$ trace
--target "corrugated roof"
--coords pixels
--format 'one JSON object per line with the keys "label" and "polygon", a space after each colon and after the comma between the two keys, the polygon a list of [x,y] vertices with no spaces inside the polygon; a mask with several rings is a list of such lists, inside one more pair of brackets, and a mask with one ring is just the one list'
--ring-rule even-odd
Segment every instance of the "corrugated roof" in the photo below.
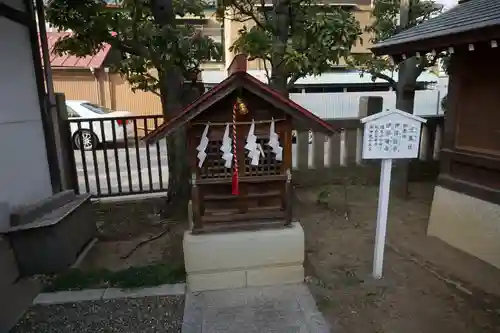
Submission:
{"label": "corrugated roof", "polygon": [[[386,40],[374,45],[371,49],[376,53],[381,53],[377,50],[388,48],[397,45],[413,43],[426,40],[458,34],[471,31],[500,25],[500,0],[472,0],[462,3],[445,12],[438,16],[400,33]],[[478,35],[478,42],[483,36]]]}
{"label": "corrugated roof", "polygon": [[[370,75],[366,74],[361,76],[359,71],[348,71],[344,72],[336,72],[326,73],[316,76],[307,76],[296,81],[296,85],[324,85],[337,84],[341,85],[356,84],[386,83],[387,81],[378,78],[373,82]],[[216,70],[202,70],[201,75],[204,84],[217,84],[223,81],[227,76],[227,72],[222,70],[214,71]],[[424,72],[417,79],[418,82],[438,82],[438,77],[432,73]],[[263,82],[268,82],[264,70],[248,70],[247,73]],[[397,70],[393,75],[389,70],[383,73],[392,77],[397,81],[398,79],[398,74]]]}
{"label": "corrugated roof", "polygon": [[97,68],[101,67],[106,57],[110,50],[111,46],[106,44],[98,53],[92,56],[81,57],[81,58],[75,56],[69,55],[57,56],[53,51],[55,44],[59,38],[72,34],[69,32],[47,32],[47,39],[48,47],[50,54],[50,63],[52,67],[73,68]]}

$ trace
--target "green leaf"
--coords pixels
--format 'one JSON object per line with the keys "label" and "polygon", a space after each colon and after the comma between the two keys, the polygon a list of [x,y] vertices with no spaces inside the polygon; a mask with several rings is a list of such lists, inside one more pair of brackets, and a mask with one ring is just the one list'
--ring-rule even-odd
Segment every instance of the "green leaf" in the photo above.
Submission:
{"label": "green leaf", "polygon": [[[372,24],[366,27],[365,31],[370,33],[370,42],[377,43],[387,39],[395,35],[403,29],[399,26],[400,0],[375,0],[373,4],[372,19]],[[393,62],[390,57],[382,56],[378,57],[371,54],[353,54],[348,57],[347,62],[350,68],[357,69],[362,73],[367,73],[371,75],[373,80],[380,78],[385,80],[392,84],[395,89],[397,85],[393,76],[387,73],[393,73],[398,70],[399,64]],[[435,0],[412,0],[409,12],[409,21],[405,28],[406,29],[413,27],[427,20],[432,17],[441,13],[441,6],[437,6]],[[408,84],[414,84],[422,71],[432,68],[441,59],[447,59],[449,55],[445,52],[438,53],[440,54],[423,56],[415,63],[414,68],[410,68],[411,73]]]}
{"label": "green leaf", "polygon": [[[198,73],[202,63],[211,60],[220,60],[222,56],[222,45],[216,42],[208,36],[204,36],[191,25],[180,22],[173,26],[158,26],[154,21],[150,7],[150,1],[140,0],[125,0],[119,8],[108,8],[104,1],[94,0],[53,0],[47,8],[47,21],[60,30],[69,30],[73,32],[58,40],[55,46],[55,51],[60,54],[67,53],[82,57],[88,55],[97,53],[105,44],[111,45],[112,51],[120,55],[109,59],[116,59],[110,64],[113,69],[121,74],[130,82],[133,90],[149,91],[159,94],[159,84],[158,73],[164,73],[174,68],[179,68],[185,77],[192,77],[193,73]],[[181,17],[188,15],[203,17],[206,4],[199,0],[173,1],[174,13]]]}
{"label": "green leaf", "polygon": [[[263,7],[264,0],[224,0],[222,6],[218,13],[219,17],[239,22],[249,22],[249,27],[244,27],[238,31],[238,37],[230,49],[235,52],[247,54],[250,59],[259,59],[270,65],[271,72],[276,80],[270,84],[288,82],[291,86],[298,79],[307,75],[318,75],[335,67],[341,59],[347,57],[351,49],[358,40],[362,32],[359,23],[355,18],[353,13],[338,6],[324,6],[321,1],[305,0],[277,0],[275,8]],[[287,87],[275,87],[282,91]]]}

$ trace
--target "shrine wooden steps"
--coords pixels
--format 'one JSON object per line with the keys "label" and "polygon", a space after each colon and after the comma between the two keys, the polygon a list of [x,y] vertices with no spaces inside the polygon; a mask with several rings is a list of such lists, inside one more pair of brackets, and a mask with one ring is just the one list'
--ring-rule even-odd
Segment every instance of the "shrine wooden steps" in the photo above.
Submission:
{"label": "shrine wooden steps", "polygon": [[262,198],[280,196],[282,195],[281,191],[265,191],[267,192],[256,193],[252,193],[236,195],[228,194],[211,194],[205,195],[204,194],[203,199],[208,201],[211,200],[215,201],[224,200],[235,200],[243,198],[245,199],[250,198]]}
{"label": "shrine wooden steps", "polygon": [[285,213],[284,209],[280,206],[266,206],[262,207],[251,207],[245,212],[241,212],[236,208],[205,210],[205,213],[202,217],[202,221],[205,223],[232,222],[250,221],[265,220],[281,220],[285,218]]}
{"label": "shrine wooden steps", "polygon": [[[239,177],[239,183],[261,183],[277,181],[286,181],[286,175],[282,174],[276,175],[254,176],[243,176]],[[233,178],[229,177],[221,177],[219,178],[205,178],[199,179],[195,182],[200,185],[217,184],[231,184]]]}
{"label": "shrine wooden steps", "polygon": [[232,222],[225,222],[211,223],[205,224],[201,230],[193,229],[192,233],[195,234],[207,233],[225,231],[223,232],[232,231],[240,231],[261,229],[282,228],[285,226],[285,218],[268,218],[270,219],[247,220],[243,220],[236,223]]}

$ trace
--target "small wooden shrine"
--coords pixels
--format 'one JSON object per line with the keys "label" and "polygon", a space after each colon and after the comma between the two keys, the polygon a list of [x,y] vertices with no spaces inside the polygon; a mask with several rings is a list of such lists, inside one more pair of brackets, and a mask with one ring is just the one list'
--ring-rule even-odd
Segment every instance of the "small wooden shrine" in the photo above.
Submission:
{"label": "small wooden shrine", "polygon": [[331,134],[334,130],[328,124],[289,99],[282,96],[268,86],[246,72],[246,56],[238,54],[232,62],[226,79],[193,102],[179,116],[164,124],[145,138],[145,142],[152,143],[163,138],[181,126],[187,126],[188,138],[187,152],[189,156],[192,175],[192,205],[193,233],[238,229],[252,229],[264,227],[290,225],[292,218],[291,196],[292,190],[292,130],[294,121],[299,121],[316,131]]}

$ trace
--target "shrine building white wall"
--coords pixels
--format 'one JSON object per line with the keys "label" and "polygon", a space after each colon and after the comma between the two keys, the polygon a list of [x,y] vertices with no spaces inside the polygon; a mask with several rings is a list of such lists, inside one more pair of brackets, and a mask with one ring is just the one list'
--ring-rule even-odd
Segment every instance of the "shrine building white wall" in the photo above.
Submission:
{"label": "shrine building white wall", "polygon": [[[0,203],[7,203],[11,208],[16,206],[34,203],[52,195],[52,191],[40,107],[29,33],[28,28],[5,17],[0,17],[0,178]],[[13,8],[24,10],[23,0],[0,0]]]}

